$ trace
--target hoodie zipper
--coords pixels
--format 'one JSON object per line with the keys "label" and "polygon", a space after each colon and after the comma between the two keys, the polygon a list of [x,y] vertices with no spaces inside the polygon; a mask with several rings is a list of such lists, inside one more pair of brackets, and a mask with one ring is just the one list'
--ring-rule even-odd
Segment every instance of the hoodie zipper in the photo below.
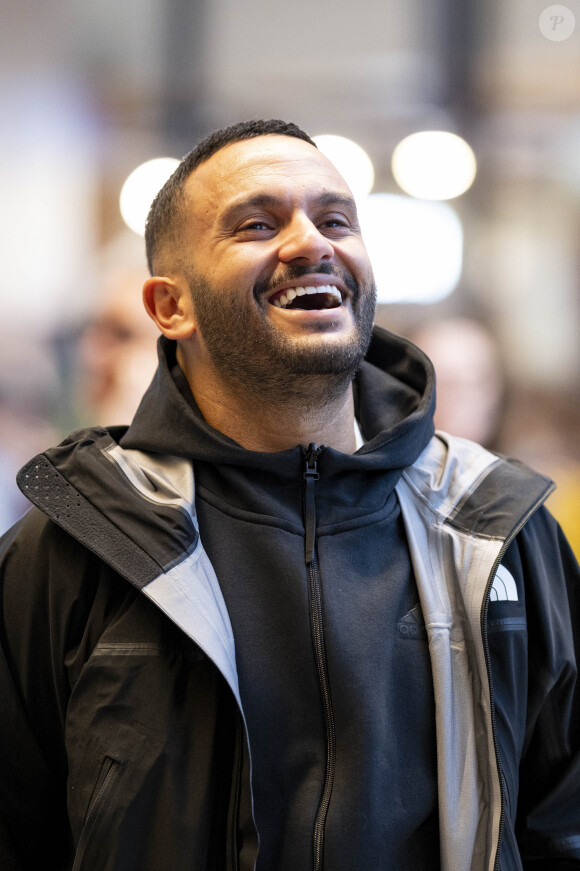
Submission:
{"label": "hoodie zipper", "polygon": [[311,443],[304,453],[303,494],[305,537],[305,563],[307,568],[310,617],[313,644],[324,716],[326,748],[326,760],[324,784],[314,824],[313,841],[313,871],[321,871],[323,861],[325,826],[333,787],[336,758],[335,727],[327,664],[324,634],[324,618],[321,591],[321,582],[316,555],[316,530],[315,487],[319,477],[317,465],[322,449]]}

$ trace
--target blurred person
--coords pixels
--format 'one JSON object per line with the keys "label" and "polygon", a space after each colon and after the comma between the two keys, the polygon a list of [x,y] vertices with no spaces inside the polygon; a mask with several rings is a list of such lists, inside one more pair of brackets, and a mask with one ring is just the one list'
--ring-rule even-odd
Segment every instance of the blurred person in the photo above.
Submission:
{"label": "blurred person", "polygon": [[4,532],[30,508],[30,503],[17,486],[15,478],[19,469],[30,455],[40,450],[49,442],[58,438],[57,430],[43,414],[35,406],[35,402],[0,397],[0,533]]}
{"label": "blurred person", "polygon": [[437,402],[434,417],[435,427],[449,433],[475,441],[487,447],[492,446],[497,437],[502,415],[505,385],[498,346],[491,332],[479,321],[466,317],[447,317],[428,322],[412,333],[412,340],[430,357],[435,369],[437,385]]}
{"label": "blurred person", "polygon": [[511,456],[516,456],[555,481],[557,486],[547,503],[563,529],[577,556],[580,552],[580,458],[578,452],[580,429],[576,407],[567,397],[561,402],[555,393],[548,395],[534,394],[528,398],[526,389],[522,387],[510,391],[510,400],[506,402],[506,382],[498,345],[491,331],[482,323],[472,318],[457,316],[437,319],[426,323],[411,334],[412,340],[430,357],[435,369],[437,385],[437,403],[434,416],[435,426],[439,429],[477,442]]}
{"label": "blurred person", "polygon": [[209,136],[187,156],[151,206],[146,237],[151,276],[144,284],[145,307],[161,331],[158,370],[130,427],[84,429],[25,465],[18,479],[37,506],[2,540],[2,677],[0,862],[14,871],[40,868],[124,871],[252,869],[277,871],[369,869],[471,871],[578,867],[580,860],[579,729],[575,653],[579,568],[544,502],[552,482],[465,440],[433,433],[434,374],[428,358],[408,341],[373,326],[375,289],[351,191],[303,130],[280,121],[237,124]]}
{"label": "blurred person", "polygon": [[[27,505],[27,500],[23,499],[22,495],[16,486],[14,480],[17,469],[13,469],[9,460],[4,456],[4,452],[0,450],[0,533],[6,530],[25,512]],[[21,499],[25,506],[20,511],[19,503]]]}
{"label": "blurred person", "polygon": [[[97,269],[99,276],[99,293],[92,315],[80,334],[57,336],[67,349],[67,357],[62,369],[59,390],[50,402],[44,399],[42,405],[53,405],[52,424],[40,409],[37,397],[0,400],[0,532],[6,531],[31,505],[15,484],[15,474],[28,457],[63,435],[63,419],[85,425],[88,421],[103,426],[129,421],[133,416],[143,393],[151,381],[156,367],[155,339],[160,334],[141,304],[140,288],[147,276],[142,241],[131,233],[114,239],[103,251]],[[68,369],[75,373],[72,380]]]}
{"label": "blurred person", "polygon": [[147,276],[146,265],[132,263],[127,251],[115,246],[119,261],[105,270],[95,312],[81,334],[78,347],[79,377],[76,387],[79,405],[78,414],[82,421],[104,426],[124,423],[132,418],[143,394],[152,379],[156,366],[155,340],[160,333],[140,303],[139,290]]}
{"label": "blurred person", "polygon": [[521,388],[514,392],[504,421],[499,448],[502,452],[517,456],[534,468],[553,479],[558,484],[547,503],[551,511],[562,527],[576,555],[580,556],[580,406],[576,395],[555,390],[531,389]]}

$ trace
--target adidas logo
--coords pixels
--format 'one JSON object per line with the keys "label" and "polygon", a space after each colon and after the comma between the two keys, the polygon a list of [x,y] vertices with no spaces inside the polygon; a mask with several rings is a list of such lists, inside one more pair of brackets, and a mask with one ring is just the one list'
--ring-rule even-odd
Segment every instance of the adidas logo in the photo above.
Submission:
{"label": "adidas logo", "polygon": [[509,601],[518,601],[518,593],[516,584],[512,575],[504,566],[500,564],[494,579],[490,593],[490,602]]}
{"label": "adidas logo", "polygon": [[397,627],[399,635],[406,639],[427,639],[427,633],[420,605],[419,603],[398,622]]}

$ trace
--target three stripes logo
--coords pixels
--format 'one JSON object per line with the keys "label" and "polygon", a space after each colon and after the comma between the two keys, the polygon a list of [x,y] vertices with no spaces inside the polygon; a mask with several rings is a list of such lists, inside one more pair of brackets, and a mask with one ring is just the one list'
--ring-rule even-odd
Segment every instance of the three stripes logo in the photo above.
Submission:
{"label": "three stripes logo", "polygon": [[518,593],[516,584],[512,575],[501,563],[494,578],[490,594],[490,602],[511,601],[518,602]]}

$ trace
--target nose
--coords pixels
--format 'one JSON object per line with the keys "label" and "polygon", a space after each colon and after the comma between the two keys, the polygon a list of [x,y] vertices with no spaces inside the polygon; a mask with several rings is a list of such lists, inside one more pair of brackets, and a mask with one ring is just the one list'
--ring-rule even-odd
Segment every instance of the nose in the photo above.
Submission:
{"label": "nose", "polygon": [[334,255],[334,249],[331,243],[319,230],[306,214],[299,213],[294,215],[291,221],[279,235],[280,244],[278,254],[280,261],[287,263],[295,261],[311,264],[315,264],[323,260],[331,260]]}

